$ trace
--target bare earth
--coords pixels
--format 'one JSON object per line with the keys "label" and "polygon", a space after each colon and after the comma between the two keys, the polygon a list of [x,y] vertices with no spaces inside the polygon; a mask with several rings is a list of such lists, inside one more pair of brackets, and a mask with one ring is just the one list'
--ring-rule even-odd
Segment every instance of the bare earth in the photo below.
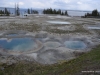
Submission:
{"label": "bare earth", "polygon": [[[23,52],[17,51],[18,52],[4,50],[2,47],[0,50],[0,62],[5,63],[15,63],[18,61],[23,60],[34,61],[43,64],[52,64],[65,60],[69,60],[73,59],[77,57],[76,54],[79,54],[84,53],[91,50],[91,49],[100,43],[100,29],[90,29],[87,27],[91,26],[95,26],[99,27],[100,23],[100,20],[98,19],[90,18],[72,17],[65,16],[53,15],[29,15],[26,17],[0,17],[0,39],[6,38],[8,40],[14,38],[30,37],[35,39],[36,40],[37,48],[32,50]],[[73,40],[83,41],[86,45],[87,46],[86,48],[81,50],[81,49],[76,50],[67,48],[65,47],[64,42],[69,40]],[[8,34],[13,34],[11,33],[19,34],[16,36],[8,36]],[[49,23],[52,22],[53,20],[53,23]],[[20,59],[17,58],[21,57],[20,58]],[[11,56],[13,57],[8,57]]]}

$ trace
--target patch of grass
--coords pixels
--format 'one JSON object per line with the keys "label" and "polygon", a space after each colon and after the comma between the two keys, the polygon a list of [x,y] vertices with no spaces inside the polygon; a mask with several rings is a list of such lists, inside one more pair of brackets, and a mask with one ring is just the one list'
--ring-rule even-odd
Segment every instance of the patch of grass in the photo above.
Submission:
{"label": "patch of grass", "polygon": [[82,25],[76,24],[75,25],[75,30],[63,30],[55,28],[56,29],[52,29],[48,26],[45,31],[52,33],[63,34],[76,33],[84,33],[91,34],[89,31],[89,30],[84,29]]}
{"label": "patch of grass", "polygon": [[[91,51],[78,57],[78,58],[68,61],[64,62],[65,63],[61,63],[50,65],[41,65],[33,62],[29,62],[21,61],[20,62],[9,66],[5,64],[1,64],[0,62],[0,75],[90,75],[90,73],[83,73],[80,71],[97,71],[99,70],[100,72],[100,45],[98,46]],[[100,75],[96,73],[94,74],[92,75]],[[5,70],[1,70],[2,66],[4,69]]]}
{"label": "patch of grass", "polygon": [[89,30],[84,29],[82,25],[78,24],[74,25],[76,26],[75,30],[72,32],[79,32],[90,33]]}

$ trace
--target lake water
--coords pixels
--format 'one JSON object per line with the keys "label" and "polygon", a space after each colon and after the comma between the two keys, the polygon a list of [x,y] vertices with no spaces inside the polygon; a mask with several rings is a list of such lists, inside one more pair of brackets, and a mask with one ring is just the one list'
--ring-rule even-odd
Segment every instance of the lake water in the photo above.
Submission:
{"label": "lake water", "polygon": [[68,11],[68,14],[71,16],[83,16],[87,13],[91,13],[92,12],[88,12],[78,11]]}
{"label": "lake water", "polygon": [[64,43],[67,48],[74,49],[82,49],[86,48],[86,44],[84,42],[80,41],[65,41]]}
{"label": "lake water", "polygon": [[31,38],[14,38],[12,39],[0,39],[0,47],[1,47],[7,50],[14,50],[17,51],[15,50],[21,51],[25,51],[29,50],[34,49],[35,45],[35,41]]}

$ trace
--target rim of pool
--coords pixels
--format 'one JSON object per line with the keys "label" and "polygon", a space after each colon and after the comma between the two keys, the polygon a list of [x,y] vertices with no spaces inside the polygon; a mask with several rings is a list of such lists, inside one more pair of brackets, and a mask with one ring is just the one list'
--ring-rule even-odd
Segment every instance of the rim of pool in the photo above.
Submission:
{"label": "rim of pool", "polygon": [[0,38],[0,48],[6,50],[8,52],[15,52],[22,53],[20,52],[25,53],[29,52],[27,53],[35,52],[39,50],[43,47],[40,41],[32,38],[30,37],[25,37],[23,38],[10,38],[12,39],[6,38]]}

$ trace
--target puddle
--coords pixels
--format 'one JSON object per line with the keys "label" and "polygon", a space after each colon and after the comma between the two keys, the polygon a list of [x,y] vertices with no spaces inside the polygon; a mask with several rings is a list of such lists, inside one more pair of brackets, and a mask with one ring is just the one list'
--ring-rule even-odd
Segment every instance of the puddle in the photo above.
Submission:
{"label": "puddle", "polygon": [[86,48],[86,44],[84,42],[80,41],[65,41],[64,44],[67,48],[72,49],[85,49]]}
{"label": "puddle", "polygon": [[37,47],[37,45],[35,41],[31,38],[16,38],[10,39],[4,38],[6,39],[1,38],[0,41],[0,47],[6,50],[20,51],[24,51],[31,50]]}
{"label": "puddle", "polygon": [[70,22],[58,21],[47,21],[48,23],[57,24],[72,24]]}
{"label": "puddle", "polygon": [[68,19],[66,18],[70,18],[72,17],[64,16],[47,16],[51,19],[60,18]]}
{"label": "puddle", "polygon": [[89,26],[88,29],[100,29],[100,26]]}

